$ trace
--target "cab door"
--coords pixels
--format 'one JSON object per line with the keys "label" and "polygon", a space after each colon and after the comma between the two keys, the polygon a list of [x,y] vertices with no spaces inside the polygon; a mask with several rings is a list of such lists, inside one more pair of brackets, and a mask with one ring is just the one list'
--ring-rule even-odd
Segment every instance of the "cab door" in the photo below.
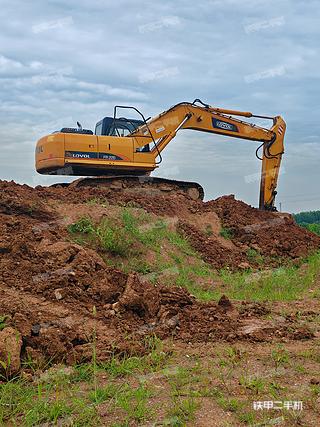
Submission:
{"label": "cab door", "polygon": [[129,137],[109,136],[98,136],[98,153],[99,160],[104,160],[117,163],[118,162],[133,162],[133,138]]}
{"label": "cab door", "polygon": [[92,163],[97,161],[98,157],[98,143],[97,136],[93,135],[72,133],[65,133],[65,162],[75,163],[80,160],[85,162]]}

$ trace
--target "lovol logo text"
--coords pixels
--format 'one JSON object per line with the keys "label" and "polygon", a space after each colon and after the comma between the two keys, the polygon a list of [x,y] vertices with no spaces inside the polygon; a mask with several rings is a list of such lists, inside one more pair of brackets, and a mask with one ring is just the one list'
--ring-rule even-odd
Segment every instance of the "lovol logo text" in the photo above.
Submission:
{"label": "lovol logo text", "polygon": [[72,157],[77,158],[88,158],[89,160],[90,156],[91,155],[85,154],[75,153],[77,154],[73,154]]}
{"label": "lovol logo text", "polygon": [[213,127],[224,130],[228,131],[237,132],[238,132],[238,129],[236,125],[226,122],[213,118],[212,121]]}
{"label": "lovol logo text", "polygon": [[97,153],[95,152],[90,152],[66,151],[65,153],[65,157],[67,158],[86,159],[93,159],[97,158]]}
{"label": "lovol logo text", "polygon": [[217,121],[217,126],[223,129],[230,130],[232,130],[232,125],[231,125],[228,123],[223,122],[219,121]]}

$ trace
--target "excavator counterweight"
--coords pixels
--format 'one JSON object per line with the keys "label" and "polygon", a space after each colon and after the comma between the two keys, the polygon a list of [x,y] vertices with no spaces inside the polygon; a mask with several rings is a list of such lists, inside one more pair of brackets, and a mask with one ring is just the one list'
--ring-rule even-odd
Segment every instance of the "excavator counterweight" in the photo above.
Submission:
{"label": "excavator counterweight", "polygon": [[[182,191],[194,199],[203,199],[203,189],[199,184],[149,177],[150,173],[158,167],[162,160],[161,153],[174,138],[180,129],[188,129],[261,142],[255,153],[262,163],[259,205],[260,209],[275,210],[274,205],[280,165],[284,148],[283,143],[286,125],[280,116],[273,117],[259,116],[246,112],[216,108],[203,103],[197,99],[192,103],[184,102],[177,104],[155,117],[147,119],[134,107],[116,106],[113,117],[106,117],[96,124],[95,132],[84,129],[78,122],[78,128],[65,128],[39,139],[36,148],[36,170],[42,174],[96,177],[79,179],[70,185],[101,186],[131,189],[142,191],[146,188],[153,191]],[[233,116],[252,118],[272,119],[272,126],[268,129],[239,119]],[[117,118],[118,109],[132,109],[140,115],[141,119]],[[259,148],[262,153],[259,157]]]}

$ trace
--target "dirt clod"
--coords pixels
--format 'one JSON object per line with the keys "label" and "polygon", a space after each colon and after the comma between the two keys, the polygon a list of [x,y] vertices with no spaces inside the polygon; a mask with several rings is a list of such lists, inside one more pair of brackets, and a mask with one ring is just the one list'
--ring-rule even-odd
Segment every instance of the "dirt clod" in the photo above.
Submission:
{"label": "dirt clod", "polygon": [[3,376],[10,377],[17,373],[20,369],[20,356],[22,344],[22,338],[20,332],[15,329],[11,327],[5,327],[0,333],[0,362],[1,360],[0,369],[0,374]]}
{"label": "dirt clod", "polygon": [[232,305],[229,299],[224,295],[222,295],[218,303],[219,306],[222,307],[227,310],[227,309],[231,309],[232,307]]}

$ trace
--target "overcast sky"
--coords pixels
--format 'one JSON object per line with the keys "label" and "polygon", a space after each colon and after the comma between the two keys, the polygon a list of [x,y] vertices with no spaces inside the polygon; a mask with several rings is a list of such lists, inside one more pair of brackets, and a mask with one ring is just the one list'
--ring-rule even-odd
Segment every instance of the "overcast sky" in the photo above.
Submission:
{"label": "overcast sky", "polygon": [[[155,1],[125,0],[0,0],[0,85],[0,179],[13,180],[31,185],[44,185],[66,179],[37,175],[34,169],[34,146],[39,137],[65,126],[74,126],[77,119],[87,128],[94,128],[95,122],[104,116],[111,115],[115,104],[136,105],[147,117],[157,114],[178,102],[199,98],[215,106],[242,110],[264,115],[282,115],[287,122],[286,149],[278,189],[277,204],[282,203],[282,210],[293,211],[320,209],[319,177],[320,143],[319,99],[319,66],[320,0],[196,0]],[[163,152],[163,162],[156,175],[177,179],[197,181],[203,185],[208,199],[231,193],[250,204],[258,205],[259,181],[260,163],[255,157],[256,143],[185,130]]]}

